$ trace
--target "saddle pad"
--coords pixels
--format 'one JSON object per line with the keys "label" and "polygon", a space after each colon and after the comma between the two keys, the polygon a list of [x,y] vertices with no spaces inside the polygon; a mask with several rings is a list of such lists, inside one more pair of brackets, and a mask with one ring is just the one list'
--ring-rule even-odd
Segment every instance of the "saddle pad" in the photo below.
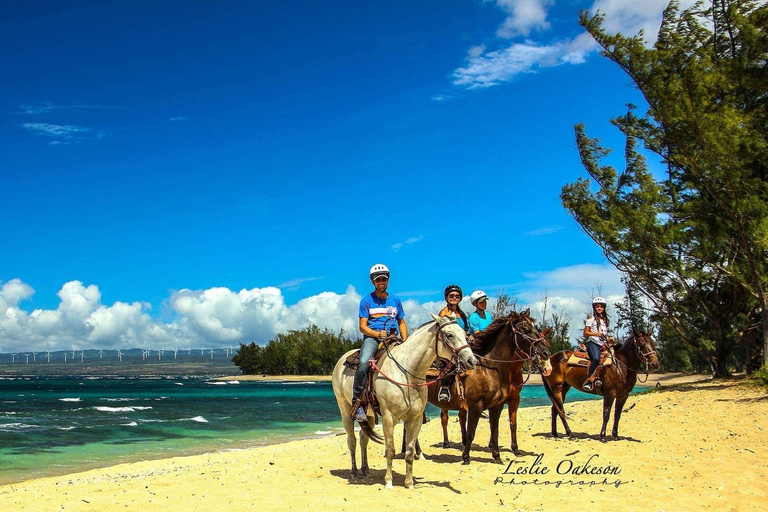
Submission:
{"label": "saddle pad", "polygon": [[[589,360],[588,356],[585,352],[575,351],[569,358],[567,362],[567,366],[572,366],[589,367]],[[601,359],[600,366],[611,366],[612,360],[610,356],[601,353]]]}

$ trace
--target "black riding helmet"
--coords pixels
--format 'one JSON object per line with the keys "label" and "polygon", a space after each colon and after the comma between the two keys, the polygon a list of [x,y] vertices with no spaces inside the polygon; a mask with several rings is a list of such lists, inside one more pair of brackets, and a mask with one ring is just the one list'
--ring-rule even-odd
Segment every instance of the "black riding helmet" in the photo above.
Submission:
{"label": "black riding helmet", "polygon": [[453,284],[448,286],[447,286],[444,291],[444,296],[445,300],[447,300],[447,296],[452,292],[458,292],[460,296],[460,301],[463,297],[463,293],[462,288],[457,285]]}

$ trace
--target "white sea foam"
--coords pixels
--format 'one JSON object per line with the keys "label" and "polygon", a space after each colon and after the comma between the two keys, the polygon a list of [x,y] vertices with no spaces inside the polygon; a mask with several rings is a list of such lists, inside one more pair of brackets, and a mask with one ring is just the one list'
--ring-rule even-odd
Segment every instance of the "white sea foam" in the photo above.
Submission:
{"label": "white sea foam", "polygon": [[173,384],[181,386],[185,385],[182,383],[176,382]]}
{"label": "white sea foam", "polygon": [[132,398],[100,398],[101,401],[114,402],[124,402],[136,400]]}
{"label": "white sea foam", "polygon": [[234,381],[227,381],[228,384],[240,384],[240,381],[236,380],[232,380]]}
{"label": "white sea foam", "polygon": [[57,427],[59,426],[55,427],[59,430],[67,431],[75,429],[77,427],[72,426],[66,427]]}
{"label": "white sea foam", "polygon": [[314,432],[316,435],[320,435],[324,436],[332,434],[332,432],[330,431],[323,431],[319,430]]}
{"label": "white sea foam", "polygon": [[60,401],[67,402],[79,402],[82,400],[79,398],[62,398],[58,400]]}
{"label": "white sea foam", "polygon": [[13,422],[15,423],[0,424],[0,430],[19,430],[33,428],[37,427],[37,425],[20,423],[21,422]]}
{"label": "white sea foam", "polygon": [[205,383],[211,385],[224,385],[228,384],[226,382],[214,381],[209,381]]}
{"label": "white sea foam", "polygon": [[189,418],[184,418],[180,421],[193,421],[203,423],[208,423],[208,419],[207,421],[203,416],[195,416],[197,417]]}
{"label": "white sea foam", "polygon": [[121,424],[121,425],[126,426],[136,426],[138,425],[137,422],[133,421],[130,422],[125,424]]}
{"label": "white sea foam", "polygon": [[152,409],[152,407],[127,406],[125,407],[112,407],[100,406],[94,408],[97,410],[103,412],[132,412],[144,410]]}

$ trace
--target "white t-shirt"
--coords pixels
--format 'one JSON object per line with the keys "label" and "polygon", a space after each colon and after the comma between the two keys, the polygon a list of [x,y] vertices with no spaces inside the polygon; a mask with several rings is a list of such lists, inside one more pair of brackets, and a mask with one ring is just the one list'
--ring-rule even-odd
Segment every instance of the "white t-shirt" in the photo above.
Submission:
{"label": "white t-shirt", "polygon": [[[585,328],[589,328],[589,331],[594,332],[598,332],[604,335],[607,335],[608,331],[607,325],[604,321],[600,321],[599,330],[597,320],[593,317],[589,317],[586,322]],[[587,339],[601,346],[605,344],[605,341],[599,337],[591,336]]]}

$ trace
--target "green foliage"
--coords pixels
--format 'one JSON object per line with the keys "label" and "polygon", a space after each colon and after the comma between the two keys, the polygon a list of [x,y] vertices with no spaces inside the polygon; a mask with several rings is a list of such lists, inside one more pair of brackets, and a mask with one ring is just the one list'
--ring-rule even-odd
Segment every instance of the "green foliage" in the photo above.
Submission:
{"label": "green foliage", "polygon": [[343,331],[336,335],[327,329],[322,330],[313,325],[301,330],[294,330],[279,334],[264,347],[256,345],[255,341],[248,345],[242,344],[232,360],[245,374],[264,374],[285,375],[289,374],[312,375],[326,375],[330,373],[341,355],[357,346],[358,342],[346,337]]}
{"label": "green foliage", "polygon": [[[626,273],[632,293],[643,295],[651,308],[689,347],[706,360],[716,375],[727,375],[740,320],[756,306],[763,309],[763,323],[768,322],[768,254],[766,241],[768,206],[768,77],[765,70],[768,51],[768,6],[744,0],[718,0],[705,10],[700,4],[681,12],[675,1],[666,9],[656,46],[648,49],[641,36],[608,35],[602,28],[603,17],[582,13],[581,23],[603,49],[603,54],[625,70],[649,104],[647,112],[639,117],[631,104],[626,114],[611,121],[626,136],[623,171],[600,164],[609,151],[587,136],[583,125],[576,125],[576,139],[581,160],[597,188],[593,193],[591,180],[581,179],[562,188],[562,203],[618,269]],[[640,147],[658,156],[666,166],[666,176],[657,179],[649,170]],[[637,309],[628,303],[624,321],[638,322]]]}
{"label": "green foliage", "polygon": [[768,367],[764,367],[759,370],[753,374],[753,378],[756,383],[764,388],[768,389]]}

